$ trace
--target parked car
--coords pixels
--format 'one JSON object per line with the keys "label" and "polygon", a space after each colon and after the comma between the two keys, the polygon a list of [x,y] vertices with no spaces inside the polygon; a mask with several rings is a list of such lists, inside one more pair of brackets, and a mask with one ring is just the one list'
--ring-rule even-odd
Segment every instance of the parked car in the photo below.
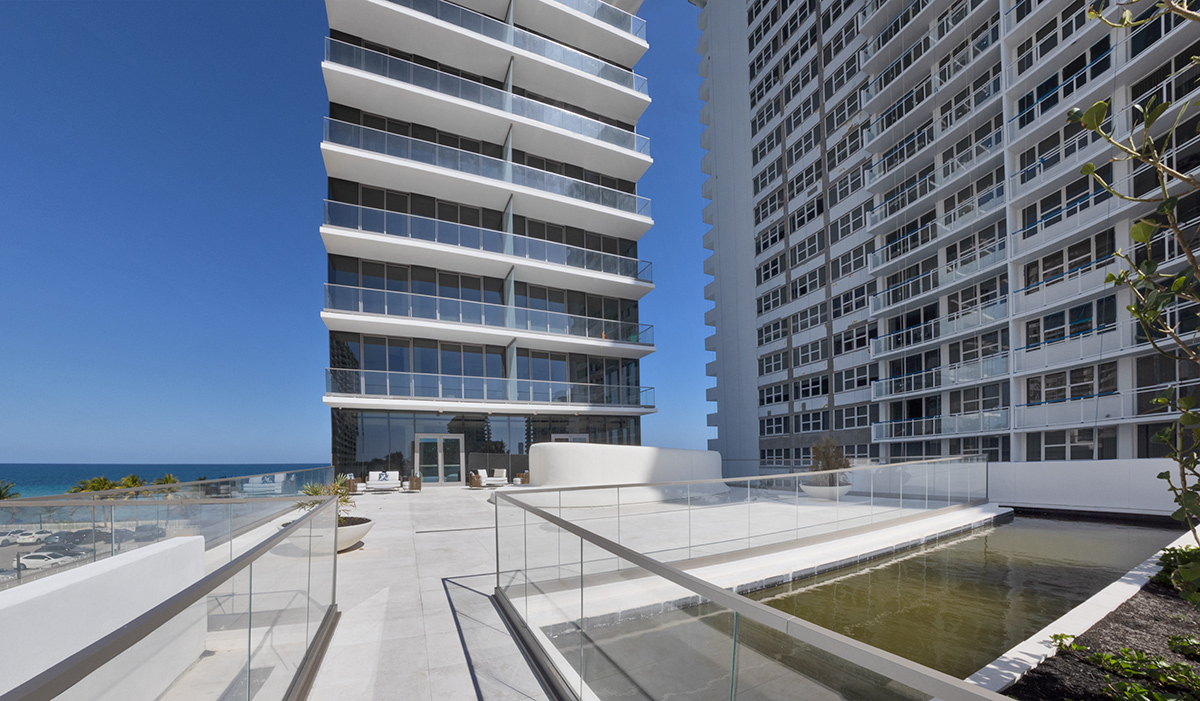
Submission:
{"label": "parked car", "polygon": [[24,530],[4,530],[0,532],[0,547],[15,544],[17,543],[17,536],[21,534]]}
{"label": "parked car", "polygon": [[17,537],[17,543],[22,545],[35,544],[42,544],[48,536],[54,535],[50,530],[38,529],[40,530],[26,531]]}
{"label": "parked car", "polygon": [[56,553],[31,553],[14,557],[13,564],[14,569],[20,570],[35,569],[41,569],[68,562],[72,560],[72,558]]}
{"label": "parked car", "polygon": [[166,535],[166,530],[157,525],[153,524],[144,524],[136,526],[134,530],[134,540],[139,542],[154,541],[164,538]]}
{"label": "parked car", "polygon": [[135,535],[134,531],[127,529],[120,528],[113,530],[111,535],[113,542],[122,543],[130,541],[135,539]]}
{"label": "parked car", "polygon": [[103,530],[90,528],[77,531],[71,536],[69,543],[76,545],[92,545],[98,543],[111,543],[113,539],[111,533]]}
{"label": "parked car", "polygon": [[69,544],[70,540],[74,533],[71,531],[60,531],[54,533],[46,538],[43,542],[44,545],[61,544]]}
{"label": "parked car", "polygon": [[46,552],[51,553],[57,553],[68,557],[77,558],[90,556],[94,550],[68,544],[49,544],[41,547],[33,552],[40,553]]}

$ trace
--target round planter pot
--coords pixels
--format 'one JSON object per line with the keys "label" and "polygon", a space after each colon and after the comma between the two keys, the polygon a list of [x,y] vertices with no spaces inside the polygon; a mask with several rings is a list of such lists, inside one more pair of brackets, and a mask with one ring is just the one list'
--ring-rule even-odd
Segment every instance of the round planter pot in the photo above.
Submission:
{"label": "round planter pot", "polygon": [[338,552],[343,552],[349,549],[361,541],[372,528],[374,525],[374,520],[369,520],[363,523],[341,526],[337,527],[337,534]]}
{"label": "round planter pot", "polygon": [[836,500],[847,494],[853,485],[824,486],[808,485],[801,484],[801,487],[805,494],[815,499],[830,500]]}

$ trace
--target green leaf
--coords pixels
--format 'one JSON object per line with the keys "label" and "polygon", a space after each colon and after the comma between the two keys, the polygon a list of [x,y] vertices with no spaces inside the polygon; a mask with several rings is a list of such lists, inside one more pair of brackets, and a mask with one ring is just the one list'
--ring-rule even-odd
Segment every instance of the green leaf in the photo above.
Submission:
{"label": "green leaf", "polygon": [[1067,117],[1068,123],[1081,123],[1082,121],[1083,113],[1080,109],[1076,108],[1072,108],[1067,112]]}
{"label": "green leaf", "polygon": [[1164,480],[1170,479],[1171,475],[1169,471],[1164,471],[1157,474],[1157,479]]}
{"label": "green leaf", "polygon": [[[1105,100],[1096,103],[1084,113],[1082,120],[1083,126],[1087,129],[1094,131],[1098,130],[1105,119],[1108,111],[1108,104]],[[1127,9],[1126,14],[1130,14]]]}
{"label": "green leaf", "polygon": [[1157,228],[1154,224],[1143,220],[1136,223],[1131,227],[1130,234],[1131,239],[1138,243],[1147,244]]}
{"label": "green leaf", "polygon": [[1090,176],[1094,173],[1096,169],[1094,165],[1090,162],[1083,165],[1080,170],[1081,174],[1086,176]]}
{"label": "green leaf", "polygon": [[1189,411],[1195,408],[1197,401],[1196,397],[1190,396],[1183,396],[1178,399],[1178,404],[1183,411]]}
{"label": "green leaf", "polygon": [[1175,210],[1178,203],[1178,197],[1174,196],[1170,196],[1163,200],[1156,209],[1157,213],[1165,215],[1169,214]]}
{"label": "green leaf", "polygon": [[1153,126],[1153,125],[1170,106],[1171,102],[1165,102],[1152,108],[1145,114],[1145,122],[1147,130]]}
{"label": "green leaf", "polygon": [[1131,10],[1127,9],[1122,12],[1120,24],[1126,27],[1131,26],[1133,22],[1133,16]]}
{"label": "green leaf", "polygon": [[1200,415],[1193,413],[1185,413],[1180,415],[1179,421],[1180,425],[1189,426],[1200,424]]}

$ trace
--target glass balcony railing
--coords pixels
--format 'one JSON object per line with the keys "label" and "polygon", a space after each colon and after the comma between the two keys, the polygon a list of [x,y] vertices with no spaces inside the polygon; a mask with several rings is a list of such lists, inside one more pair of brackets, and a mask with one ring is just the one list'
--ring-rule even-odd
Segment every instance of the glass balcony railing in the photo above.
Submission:
{"label": "glass balcony railing", "polygon": [[941,175],[947,180],[958,173],[968,170],[984,158],[1000,151],[1003,144],[1003,129],[999,128],[980,140],[955,157],[946,159],[942,165]]}
{"label": "glass balcony railing", "polygon": [[1002,205],[1005,201],[1004,183],[1001,182],[982,192],[944,214],[942,225],[947,233],[954,231]]}
{"label": "glass balcony railing", "polygon": [[325,373],[327,394],[395,398],[536,403],[555,404],[560,403],[650,408],[654,406],[654,389],[647,387],[577,383],[561,381],[482,377],[402,372],[328,368]]}
{"label": "glass balcony railing", "polygon": [[927,293],[947,286],[1007,260],[1007,237],[1003,237],[982,248],[964,253],[962,257],[912,278],[905,280],[871,296],[870,305],[871,313],[875,314],[889,307],[921,296]]}
{"label": "glass balcony railing", "polygon": [[576,113],[410,62],[405,60],[336,40],[327,38],[325,58],[329,61],[458,98],[564,129],[583,136],[648,155],[649,151],[649,138]]}
{"label": "glass balcony railing", "polygon": [[885,378],[872,382],[872,399],[881,400],[892,396],[939,390],[945,387],[1007,375],[1009,366],[1008,353],[1004,352],[979,359],[959,363],[951,366],[941,367]]}
{"label": "glass balcony railing", "polygon": [[453,298],[331,284],[326,283],[324,308],[328,310],[440,321],[554,334],[645,345],[653,345],[653,327],[649,325],[587,317],[546,310],[541,310]]}
{"label": "glass balcony railing", "polygon": [[921,324],[896,331],[872,340],[871,353],[877,355],[918,346],[958,333],[985,327],[1007,317],[1008,313],[1007,297],[993,300],[972,308],[947,315]]}
{"label": "glass balcony railing", "polygon": [[394,4],[432,16],[444,22],[488,37],[596,77],[644,94],[648,93],[647,80],[642,76],[613,64],[495,19],[442,0],[388,0]]}
{"label": "glass balcony railing", "polygon": [[951,435],[1007,430],[1010,425],[1009,409],[1005,406],[1001,408],[958,414],[898,420],[872,424],[872,439],[877,440],[900,438]]}
{"label": "glass balcony railing", "polygon": [[586,270],[622,276],[646,282],[652,282],[652,264],[645,261],[515,234],[412,215],[326,200],[324,204],[324,224],[333,226],[375,233],[380,233],[492,253],[563,265]]}
{"label": "glass balcony railing", "polygon": [[871,254],[870,261],[870,268],[873,272],[887,263],[903,256],[937,239],[939,235],[939,230],[937,221],[932,221],[927,224],[907,233]]}
{"label": "glass balcony railing", "polygon": [[599,0],[554,0],[559,4],[566,6],[603,23],[629,33],[638,38],[645,39],[645,20],[635,15]]}
{"label": "glass balcony railing", "polygon": [[423,163],[542,191],[650,218],[650,200],[643,197],[503,160],[379,130],[326,118],[324,133],[326,142],[356,148]]}

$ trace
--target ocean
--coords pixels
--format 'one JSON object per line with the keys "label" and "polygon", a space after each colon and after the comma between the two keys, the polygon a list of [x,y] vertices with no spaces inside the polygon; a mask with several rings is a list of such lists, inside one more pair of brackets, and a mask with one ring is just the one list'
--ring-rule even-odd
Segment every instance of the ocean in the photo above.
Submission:
{"label": "ocean", "polygon": [[21,497],[45,496],[63,493],[75,486],[79,481],[102,475],[116,482],[131,473],[138,475],[148,482],[170,473],[182,482],[193,481],[204,478],[211,479],[322,467],[329,463],[293,464],[101,464],[0,463],[0,481],[12,481]]}

